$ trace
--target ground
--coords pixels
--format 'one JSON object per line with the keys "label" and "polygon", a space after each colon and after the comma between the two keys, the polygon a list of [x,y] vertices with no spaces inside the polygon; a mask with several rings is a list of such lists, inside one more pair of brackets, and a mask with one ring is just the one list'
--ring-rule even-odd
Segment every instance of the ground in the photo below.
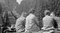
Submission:
{"label": "ground", "polygon": [[[60,30],[56,31],[58,30],[55,30],[55,33],[60,33]],[[43,31],[38,31],[40,32],[31,32],[34,33],[41,33]],[[15,32],[6,32],[9,33],[17,33]],[[26,31],[26,33],[27,33],[27,32]],[[46,31],[46,33],[47,33],[47,32]]]}

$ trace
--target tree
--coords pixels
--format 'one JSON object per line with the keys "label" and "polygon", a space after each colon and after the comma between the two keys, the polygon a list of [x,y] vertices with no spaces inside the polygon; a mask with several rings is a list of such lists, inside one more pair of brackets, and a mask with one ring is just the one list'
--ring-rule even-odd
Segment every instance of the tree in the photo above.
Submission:
{"label": "tree", "polygon": [[52,12],[54,11],[56,16],[60,16],[60,0],[49,0],[49,2],[44,6],[43,5],[43,9],[44,7],[49,10]]}
{"label": "tree", "polygon": [[0,2],[0,15],[2,12],[2,4]]}

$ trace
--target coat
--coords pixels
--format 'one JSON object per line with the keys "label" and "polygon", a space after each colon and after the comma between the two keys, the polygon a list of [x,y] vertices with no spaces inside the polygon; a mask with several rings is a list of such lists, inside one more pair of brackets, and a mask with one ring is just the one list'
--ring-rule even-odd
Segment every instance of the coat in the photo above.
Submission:
{"label": "coat", "polygon": [[36,24],[36,23],[39,24],[37,17],[33,14],[29,14],[26,18],[26,22],[25,29],[25,33],[26,31],[30,32],[28,31],[35,32],[40,30],[40,29]]}
{"label": "coat", "polygon": [[25,21],[24,22],[25,18],[26,17],[20,16],[22,17],[19,17],[16,21],[15,27],[17,32],[19,32],[23,31],[25,27],[23,25]]}
{"label": "coat", "polygon": [[60,28],[60,17],[55,16],[54,18],[56,21],[58,25],[58,28]]}
{"label": "coat", "polygon": [[46,15],[42,20],[43,21],[43,25],[42,29],[45,30],[43,29],[53,28],[53,18],[50,16]]}

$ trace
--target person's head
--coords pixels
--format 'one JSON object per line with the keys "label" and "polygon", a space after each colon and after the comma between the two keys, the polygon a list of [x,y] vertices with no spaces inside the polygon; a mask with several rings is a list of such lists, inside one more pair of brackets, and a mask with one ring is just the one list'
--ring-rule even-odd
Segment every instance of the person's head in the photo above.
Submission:
{"label": "person's head", "polygon": [[34,14],[35,13],[35,9],[32,9],[28,12]]}
{"label": "person's head", "polygon": [[49,10],[45,10],[44,13],[44,15],[50,15],[50,11]]}
{"label": "person's head", "polygon": [[51,12],[50,16],[55,16],[55,13],[53,12]]}
{"label": "person's head", "polygon": [[26,12],[22,12],[21,16],[22,16],[26,17],[27,13]]}
{"label": "person's head", "polygon": [[35,8],[34,10],[33,8],[29,10],[26,15],[27,16],[32,13],[33,14],[35,14]]}

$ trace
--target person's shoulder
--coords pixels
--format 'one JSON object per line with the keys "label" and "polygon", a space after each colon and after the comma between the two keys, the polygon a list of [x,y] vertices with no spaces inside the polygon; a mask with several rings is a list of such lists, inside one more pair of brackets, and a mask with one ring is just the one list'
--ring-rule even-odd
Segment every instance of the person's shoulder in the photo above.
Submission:
{"label": "person's shoulder", "polygon": [[35,15],[34,14],[30,14],[26,17],[28,18],[35,17]]}
{"label": "person's shoulder", "polygon": [[18,18],[16,19],[19,20],[22,18],[20,17]]}
{"label": "person's shoulder", "polygon": [[42,18],[44,19],[48,19],[46,18],[51,19],[54,17],[49,16],[45,16],[45,17]]}
{"label": "person's shoulder", "polygon": [[43,19],[49,17],[51,16],[49,16],[45,15],[47,16],[43,17]]}
{"label": "person's shoulder", "polygon": [[60,17],[55,16],[54,19],[59,20],[60,20]]}
{"label": "person's shoulder", "polygon": [[36,16],[33,14],[29,14],[29,16]]}

